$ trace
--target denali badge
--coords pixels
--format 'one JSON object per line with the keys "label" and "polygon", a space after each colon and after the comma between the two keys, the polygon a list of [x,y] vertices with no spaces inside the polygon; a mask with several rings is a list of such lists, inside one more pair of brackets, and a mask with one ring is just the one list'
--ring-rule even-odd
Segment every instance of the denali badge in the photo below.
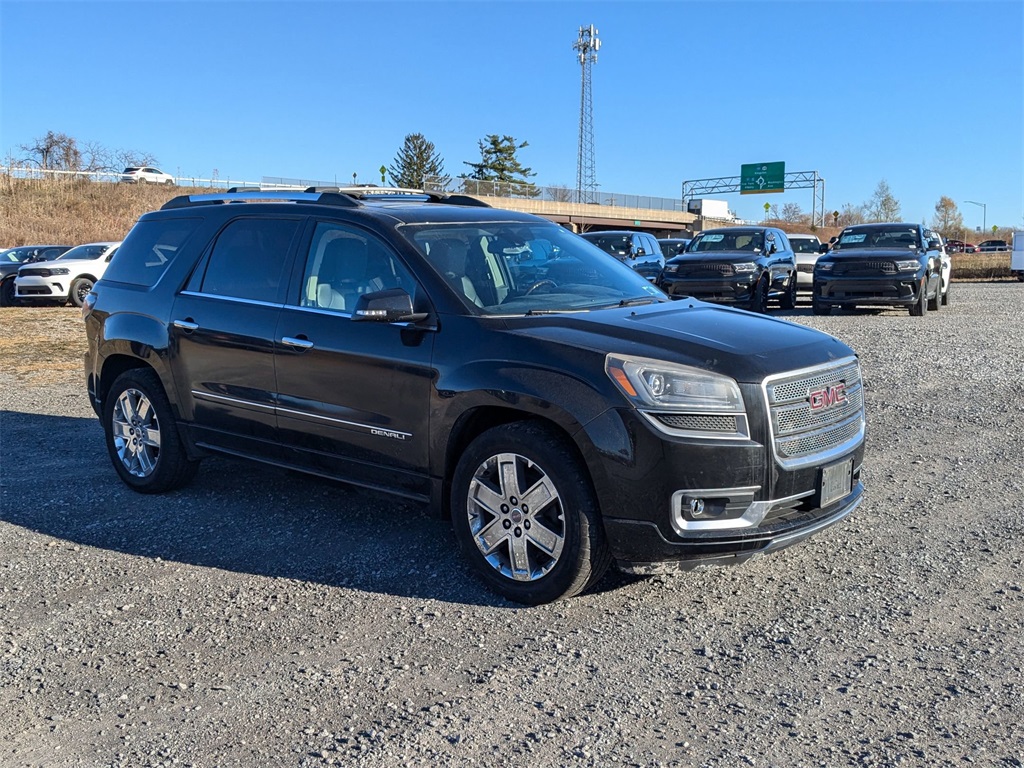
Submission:
{"label": "denali badge", "polygon": [[846,385],[842,383],[809,392],[809,402],[811,411],[819,411],[847,401],[846,394]]}

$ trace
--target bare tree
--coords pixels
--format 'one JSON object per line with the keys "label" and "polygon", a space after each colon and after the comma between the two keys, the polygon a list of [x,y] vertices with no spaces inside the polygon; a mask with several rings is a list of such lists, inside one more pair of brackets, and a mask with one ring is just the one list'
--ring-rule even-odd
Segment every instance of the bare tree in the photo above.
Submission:
{"label": "bare tree", "polygon": [[45,136],[35,138],[31,144],[20,145],[20,149],[30,154],[23,161],[38,168],[46,170],[66,170],[75,171],[80,170],[82,162],[82,156],[75,139],[65,134],[48,131]]}
{"label": "bare tree", "polygon": [[935,214],[932,221],[932,227],[945,237],[950,238],[960,234],[963,230],[963,218],[954,200],[946,196],[941,196],[935,207]]}
{"label": "bare tree", "polygon": [[899,201],[894,196],[886,180],[882,179],[879,183],[871,199],[863,206],[868,220],[872,222],[891,222],[899,220],[901,207]]}
{"label": "bare tree", "polygon": [[576,196],[576,192],[565,185],[556,185],[548,188],[553,201],[566,203],[575,201]]}
{"label": "bare tree", "polygon": [[839,217],[835,221],[836,225],[843,227],[865,223],[866,219],[863,207],[846,203],[841,210]]}
{"label": "bare tree", "polygon": [[781,217],[782,221],[792,224],[809,224],[809,217],[803,211],[799,204],[790,202],[783,205],[781,211]]}

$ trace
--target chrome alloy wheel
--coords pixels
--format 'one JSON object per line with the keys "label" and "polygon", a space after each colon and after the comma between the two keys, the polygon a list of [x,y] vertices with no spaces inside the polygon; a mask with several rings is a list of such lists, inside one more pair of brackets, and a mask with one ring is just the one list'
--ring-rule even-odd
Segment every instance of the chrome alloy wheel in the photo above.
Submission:
{"label": "chrome alloy wheel", "polygon": [[514,453],[500,453],[486,460],[475,471],[469,488],[467,512],[474,542],[488,563],[500,574],[516,581],[530,582],[542,578],[557,564],[565,543],[566,527],[561,498],[551,478],[530,459]]}
{"label": "chrome alloy wheel", "polygon": [[118,457],[130,474],[144,479],[152,474],[159,458],[161,443],[160,427],[153,405],[144,393],[137,389],[130,388],[121,393],[114,405],[111,424],[113,442]]}

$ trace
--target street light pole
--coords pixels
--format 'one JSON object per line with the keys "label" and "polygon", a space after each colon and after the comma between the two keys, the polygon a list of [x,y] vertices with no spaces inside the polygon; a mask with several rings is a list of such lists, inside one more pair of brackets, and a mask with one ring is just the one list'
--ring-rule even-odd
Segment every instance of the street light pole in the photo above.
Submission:
{"label": "street light pole", "polygon": [[987,207],[985,203],[966,200],[963,202],[973,204],[979,206],[983,208],[983,225],[982,230],[984,234],[987,230]]}

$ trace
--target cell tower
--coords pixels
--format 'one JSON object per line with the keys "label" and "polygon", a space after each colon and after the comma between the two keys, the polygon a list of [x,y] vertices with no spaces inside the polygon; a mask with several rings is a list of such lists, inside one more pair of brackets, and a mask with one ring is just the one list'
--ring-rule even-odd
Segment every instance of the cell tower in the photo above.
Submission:
{"label": "cell tower", "polygon": [[591,24],[589,27],[580,27],[578,39],[572,48],[578,52],[578,60],[581,65],[581,96],[579,130],[576,190],[576,201],[582,203],[596,202],[597,187],[595,165],[593,127],[592,88],[592,66],[597,60],[597,52],[600,47],[597,29]]}

